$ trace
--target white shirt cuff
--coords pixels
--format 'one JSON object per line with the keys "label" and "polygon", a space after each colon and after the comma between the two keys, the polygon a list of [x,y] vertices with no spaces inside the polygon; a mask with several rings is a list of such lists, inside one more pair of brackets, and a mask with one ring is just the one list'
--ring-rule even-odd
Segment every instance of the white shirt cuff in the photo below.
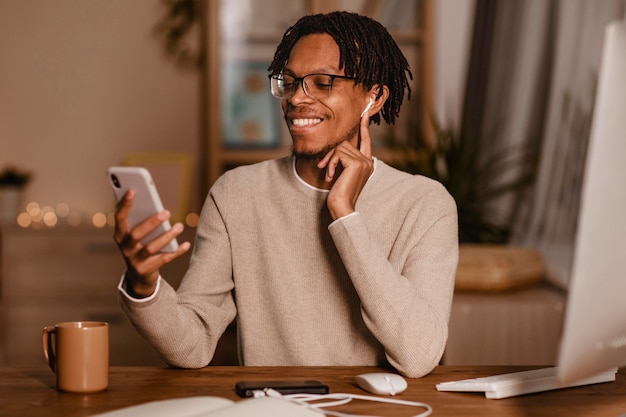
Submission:
{"label": "white shirt cuff", "polygon": [[360,214],[358,211],[355,211],[347,215],[341,217],[333,221],[328,227],[329,230],[334,224],[352,216]]}
{"label": "white shirt cuff", "polygon": [[120,281],[117,288],[127,299],[137,303],[147,302],[155,298],[160,288],[161,277],[159,274],[155,291],[149,297],[143,298],[135,298],[128,294],[125,287],[125,278],[126,272],[124,272]]}

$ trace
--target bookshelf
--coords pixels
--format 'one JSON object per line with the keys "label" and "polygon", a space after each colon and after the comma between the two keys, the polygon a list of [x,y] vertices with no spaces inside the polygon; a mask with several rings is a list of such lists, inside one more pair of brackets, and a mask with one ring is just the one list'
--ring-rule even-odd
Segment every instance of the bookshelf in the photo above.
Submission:
{"label": "bookshelf", "polygon": [[[238,166],[289,155],[291,139],[282,119],[279,101],[271,97],[265,69],[269,64],[286,28],[303,15],[338,10],[346,10],[370,16],[387,27],[409,61],[413,75],[411,100],[406,102],[395,125],[391,127],[372,125],[372,135],[375,141],[374,155],[391,163],[398,157],[382,145],[386,136],[393,135],[400,138],[407,135],[418,124],[423,133],[429,134],[433,92],[433,0],[270,0],[262,2],[252,2],[241,0],[208,0],[205,10],[206,73],[204,79],[206,120],[205,145],[208,187],[227,169]],[[262,82],[264,95],[239,96],[238,86],[255,78],[257,87]],[[231,117],[233,106],[243,113],[252,109],[262,109],[254,123],[244,123]]]}

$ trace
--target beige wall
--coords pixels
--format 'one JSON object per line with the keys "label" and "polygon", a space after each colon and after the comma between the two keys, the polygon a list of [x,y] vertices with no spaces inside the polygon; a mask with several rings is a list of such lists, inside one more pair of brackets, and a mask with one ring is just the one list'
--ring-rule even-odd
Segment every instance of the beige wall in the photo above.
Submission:
{"label": "beige wall", "polygon": [[104,174],[107,165],[119,164],[126,153],[141,151],[165,151],[196,152],[198,139],[198,120],[197,75],[179,71],[163,57],[161,46],[150,33],[161,14],[160,0],[0,0],[0,166],[15,164],[33,171],[36,177],[28,189],[27,196],[43,204],[67,203],[75,210],[86,214],[112,209],[113,198]]}

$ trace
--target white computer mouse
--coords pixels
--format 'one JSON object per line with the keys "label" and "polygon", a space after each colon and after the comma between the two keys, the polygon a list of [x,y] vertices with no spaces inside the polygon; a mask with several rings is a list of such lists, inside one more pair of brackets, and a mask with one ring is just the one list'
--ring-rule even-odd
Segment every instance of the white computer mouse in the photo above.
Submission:
{"label": "white computer mouse", "polygon": [[397,374],[380,372],[382,373],[370,373],[357,375],[355,378],[358,386],[363,389],[371,393],[382,395],[395,395],[404,391],[408,385],[405,379]]}

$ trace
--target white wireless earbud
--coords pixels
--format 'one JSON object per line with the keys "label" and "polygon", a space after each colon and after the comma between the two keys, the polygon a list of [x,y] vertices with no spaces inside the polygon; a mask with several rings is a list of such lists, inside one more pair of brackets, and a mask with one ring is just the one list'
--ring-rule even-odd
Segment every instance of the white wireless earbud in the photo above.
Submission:
{"label": "white wireless earbud", "polygon": [[360,117],[363,117],[372,106],[374,103],[374,99],[370,97],[369,102],[362,112]]}

